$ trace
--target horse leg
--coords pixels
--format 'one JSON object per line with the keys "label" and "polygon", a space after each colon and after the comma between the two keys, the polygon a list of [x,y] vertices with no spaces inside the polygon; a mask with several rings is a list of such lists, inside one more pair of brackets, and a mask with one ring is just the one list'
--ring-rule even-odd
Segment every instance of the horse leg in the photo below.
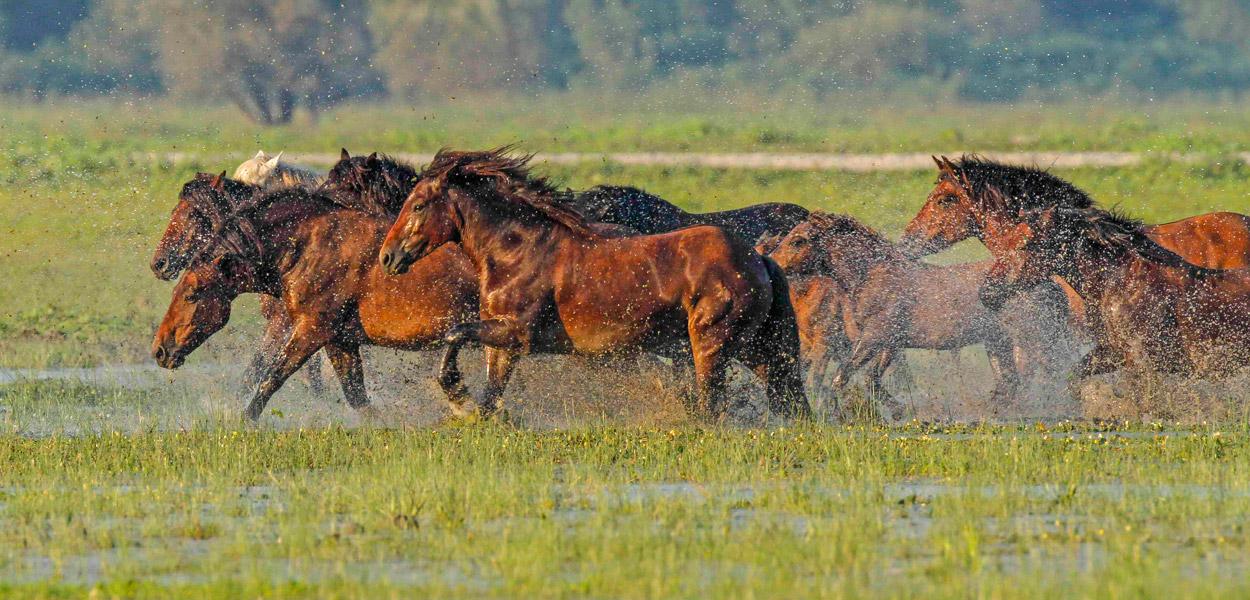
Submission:
{"label": "horse leg", "polygon": [[[266,326],[261,345],[244,376],[245,389],[251,389],[259,379],[267,357],[272,356],[289,334],[292,326],[292,320],[280,299],[269,295],[260,295],[260,311],[266,322]],[[302,376],[314,396],[321,398],[326,395],[326,388],[322,370],[322,360],[320,355],[315,354],[306,361]]]}
{"label": "horse leg", "polygon": [[1114,371],[1124,365],[1126,357],[1120,349],[1100,343],[1083,357],[1072,372],[1068,388],[1068,395],[1076,402],[1080,403],[1080,387],[1086,378]]}
{"label": "horse leg", "polygon": [[885,374],[894,362],[898,353],[897,349],[884,349],[878,353],[871,365],[867,374],[869,385],[868,390],[870,396],[875,396],[884,407],[888,410],[890,418],[897,421],[903,417],[904,405],[896,399],[883,387],[882,380]]}
{"label": "horse leg", "polygon": [[1017,398],[1021,378],[1017,369],[1015,347],[1006,339],[997,337],[985,341],[985,347],[995,379],[995,385],[990,398],[992,408],[996,413],[1007,404],[1013,404]]}
{"label": "horse leg", "polygon": [[[458,354],[461,347],[470,342],[480,343],[488,347],[488,386],[483,400],[490,402],[490,407],[483,406],[483,412],[488,414],[497,409],[496,400],[503,390],[511,374],[513,363],[517,354],[522,352],[528,347],[523,328],[506,319],[492,319],[462,324],[454,327],[444,338],[448,345],[441,363],[438,379],[440,385],[448,397],[449,406],[455,416],[466,416],[472,412],[464,406],[471,398],[458,367]],[[490,352],[491,348],[503,352]]]}
{"label": "horse leg", "polygon": [[280,316],[274,315],[262,299],[262,312],[266,317],[265,326],[259,346],[250,360],[243,374],[243,387],[240,391],[254,389],[259,382],[266,367],[280,350],[290,334],[291,323],[285,312]]}
{"label": "horse leg", "polygon": [[284,346],[269,366],[254,389],[244,415],[252,421],[258,420],[271,396],[281,387],[283,383],[305,363],[307,359],[326,344],[328,337],[319,325],[297,323]]}
{"label": "horse leg", "polygon": [[487,372],[487,383],[479,406],[483,415],[488,416],[494,414],[502,409],[500,398],[511,376],[518,354],[514,350],[488,346],[486,350]]}
{"label": "horse leg", "polygon": [[354,344],[332,342],[324,347],[324,351],[334,369],[347,402],[351,407],[367,417],[377,417],[377,411],[370,404],[365,387],[363,365],[358,345]]}

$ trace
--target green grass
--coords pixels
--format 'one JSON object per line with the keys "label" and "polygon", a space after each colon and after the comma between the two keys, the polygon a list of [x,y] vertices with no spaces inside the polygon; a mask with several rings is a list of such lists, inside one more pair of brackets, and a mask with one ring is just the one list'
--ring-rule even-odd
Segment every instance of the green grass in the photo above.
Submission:
{"label": "green grass", "polygon": [[[768,430],[706,429],[680,425],[668,430],[595,426],[545,433],[490,426],[387,430],[337,428],[283,431],[232,428],[221,423],[204,423],[189,430],[40,438],[0,433],[0,588],[6,596],[80,596],[96,586],[107,596],[273,596],[668,597],[852,597],[877,596],[1002,597],[1183,595],[1210,598],[1247,592],[1245,511],[1250,510],[1250,440],[1244,430],[1128,428],[897,428],[803,426]],[[115,393],[96,394],[97,402],[122,402]]]}

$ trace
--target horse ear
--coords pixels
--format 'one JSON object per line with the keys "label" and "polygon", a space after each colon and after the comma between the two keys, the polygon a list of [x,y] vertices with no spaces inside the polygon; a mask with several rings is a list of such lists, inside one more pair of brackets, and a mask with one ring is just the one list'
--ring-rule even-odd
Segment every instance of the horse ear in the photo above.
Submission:
{"label": "horse ear", "polygon": [[223,171],[219,174],[214,176],[210,182],[210,187],[219,191],[224,191],[225,186],[224,182],[227,176],[226,171]]}
{"label": "horse ear", "polygon": [[271,170],[277,169],[279,162],[281,155],[281,151],[279,154],[271,158],[265,162],[265,167]]}
{"label": "horse ear", "polygon": [[340,160],[347,161],[345,160],[350,160],[351,156],[347,150],[345,149],[347,148],[341,148],[341,151]]}
{"label": "horse ear", "polygon": [[267,154],[262,150],[258,150],[257,154],[253,158],[253,160],[267,160]]}
{"label": "horse ear", "polygon": [[378,154],[376,151],[370,154],[366,159],[365,164],[370,167],[376,166],[379,163]]}

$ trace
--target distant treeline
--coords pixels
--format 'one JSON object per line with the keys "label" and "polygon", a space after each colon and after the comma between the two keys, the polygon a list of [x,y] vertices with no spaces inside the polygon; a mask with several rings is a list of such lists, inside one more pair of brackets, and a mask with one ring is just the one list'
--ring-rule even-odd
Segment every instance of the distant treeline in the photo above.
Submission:
{"label": "distant treeline", "polygon": [[488,90],[594,88],[636,92],[678,77],[708,85],[827,95],[852,90],[906,90],[986,101],[1079,94],[1138,94],[1153,97],[1179,92],[1237,92],[1250,87],[1250,0],[453,0],[5,0],[0,3],[0,92],[37,98],[50,95],[159,94],[232,101],[261,123],[285,122],[298,107],[314,112],[349,98],[389,95],[414,98]]}

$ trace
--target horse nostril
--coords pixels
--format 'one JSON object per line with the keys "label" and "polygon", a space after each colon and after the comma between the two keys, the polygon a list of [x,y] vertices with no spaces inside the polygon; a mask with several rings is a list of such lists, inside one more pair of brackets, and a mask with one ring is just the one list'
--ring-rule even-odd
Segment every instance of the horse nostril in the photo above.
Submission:
{"label": "horse nostril", "polygon": [[159,270],[163,270],[166,265],[166,261],[163,259],[157,259],[154,263],[155,269]]}
{"label": "horse nostril", "polygon": [[166,357],[167,352],[164,346],[158,346],[155,350],[153,354],[154,358],[158,361],[163,361]]}
{"label": "horse nostril", "polygon": [[392,252],[384,252],[381,257],[381,262],[384,267],[389,267],[392,262]]}

